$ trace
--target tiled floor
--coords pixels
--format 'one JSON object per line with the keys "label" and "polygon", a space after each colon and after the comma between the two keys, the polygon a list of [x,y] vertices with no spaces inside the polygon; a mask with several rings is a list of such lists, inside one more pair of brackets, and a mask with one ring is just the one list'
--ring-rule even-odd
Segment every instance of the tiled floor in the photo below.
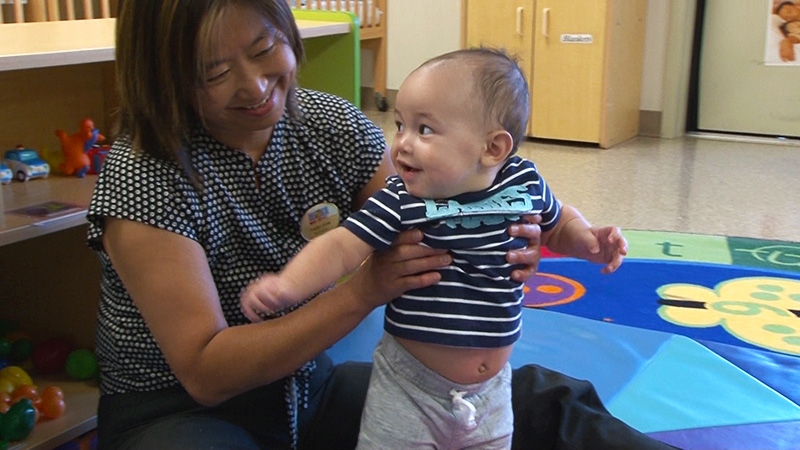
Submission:
{"label": "tiled floor", "polygon": [[[575,205],[591,223],[616,225],[626,229],[658,230],[786,240],[800,242],[800,145],[786,145],[720,140],[687,136],[674,139],[638,137],[608,149],[600,149],[596,146],[528,140],[521,147],[519,154],[534,161],[556,195],[562,202]],[[394,133],[393,113],[366,110],[366,114],[385,130],[390,144]]]}

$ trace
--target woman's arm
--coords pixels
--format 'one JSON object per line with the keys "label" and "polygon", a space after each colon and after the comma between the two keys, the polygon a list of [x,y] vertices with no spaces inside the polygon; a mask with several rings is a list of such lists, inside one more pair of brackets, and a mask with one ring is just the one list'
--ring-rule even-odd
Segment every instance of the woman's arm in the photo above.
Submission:
{"label": "woman's arm", "polygon": [[350,280],[319,296],[313,302],[284,317],[255,324],[228,327],[220,306],[220,301],[203,249],[195,242],[177,234],[136,222],[107,218],[103,244],[114,266],[163,352],[173,372],[192,397],[201,404],[213,405],[258,386],[272,382],[289,374],[342,338],[376,307],[383,304],[408,289],[426,286],[438,282],[439,274],[431,271],[449,263],[450,257],[415,244],[422,238],[419,232],[402,233],[390,251],[374,253]]}

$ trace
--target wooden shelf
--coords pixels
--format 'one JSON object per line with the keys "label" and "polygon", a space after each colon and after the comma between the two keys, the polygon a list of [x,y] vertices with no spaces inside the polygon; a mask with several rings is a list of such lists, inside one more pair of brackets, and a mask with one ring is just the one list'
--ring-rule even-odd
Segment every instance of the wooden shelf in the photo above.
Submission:
{"label": "wooden shelf", "polygon": [[4,24],[0,26],[0,63],[0,70],[3,71],[88,63],[114,60],[114,31],[116,19],[102,19]]}
{"label": "wooden shelf", "polygon": [[99,398],[99,390],[95,383],[87,381],[75,381],[64,378],[46,378],[34,377],[34,382],[40,392],[48,386],[54,385],[60,387],[64,393],[66,406],[64,414],[57,419],[43,421],[36,424],[31,433],[24,441],[10,443],[9,450],[32,450],[36,449],[47,450],[54,448],[80,436],[96,428],[96,415]]}
{"label": "wooden shelf", "polygon": [[[116,18],[104,19],[3,24],[0,28],[0,71],[6,71],[110,61],[115,59],[115,32]],[[351,23],[308,20],[296,20],[302,38],[307,38],[345,34],[351,31]]]}
{"label": "wooden shelf", "polygon": [[[80,225],[85,223],[86,209],[89,203],[97,177],[96,175],[88,175],[84,178],[70,177],[56,174],[44,179],[32,179],[26,182],[13,181],[8,184],[0,186],[1,195],[0,200],[0,246],[21,241],[68,228]],[[60,202],[78,206],[77,210],[65,214],[42,218],[11,212],[35,205],[51,201]]]}

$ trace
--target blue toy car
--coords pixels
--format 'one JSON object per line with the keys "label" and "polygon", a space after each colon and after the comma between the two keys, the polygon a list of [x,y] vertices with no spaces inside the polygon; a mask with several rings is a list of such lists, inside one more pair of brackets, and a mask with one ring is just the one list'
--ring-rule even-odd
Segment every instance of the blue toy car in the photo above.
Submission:
{"label": "blue toy car", "polygon": [[17,149],[5,151],[3,162],[9,166],[15,179],[24,182],[32,178],[45,178],[49,176],[50,170],[49,164],[42,160],[38,155],[35,150],[27,148],[18,147]]}
{"label": "blue toy car", "polygon": [[0,184],[7,184],[11,182],[13,174],[10,168],[4,163],[0,162]]}

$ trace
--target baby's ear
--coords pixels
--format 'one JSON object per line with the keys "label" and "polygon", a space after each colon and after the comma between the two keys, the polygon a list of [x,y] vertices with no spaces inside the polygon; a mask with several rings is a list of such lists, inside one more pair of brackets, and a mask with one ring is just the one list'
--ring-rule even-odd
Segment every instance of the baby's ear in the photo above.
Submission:
{"label": "baby's ear", "polygon": [[513,147],[513,139],[510,134],[505,130],[496,130],[488,133],[486,140],[486,148],[483,154],[481,162],[484,166],[491,167],[501,164],[507,159]]}

